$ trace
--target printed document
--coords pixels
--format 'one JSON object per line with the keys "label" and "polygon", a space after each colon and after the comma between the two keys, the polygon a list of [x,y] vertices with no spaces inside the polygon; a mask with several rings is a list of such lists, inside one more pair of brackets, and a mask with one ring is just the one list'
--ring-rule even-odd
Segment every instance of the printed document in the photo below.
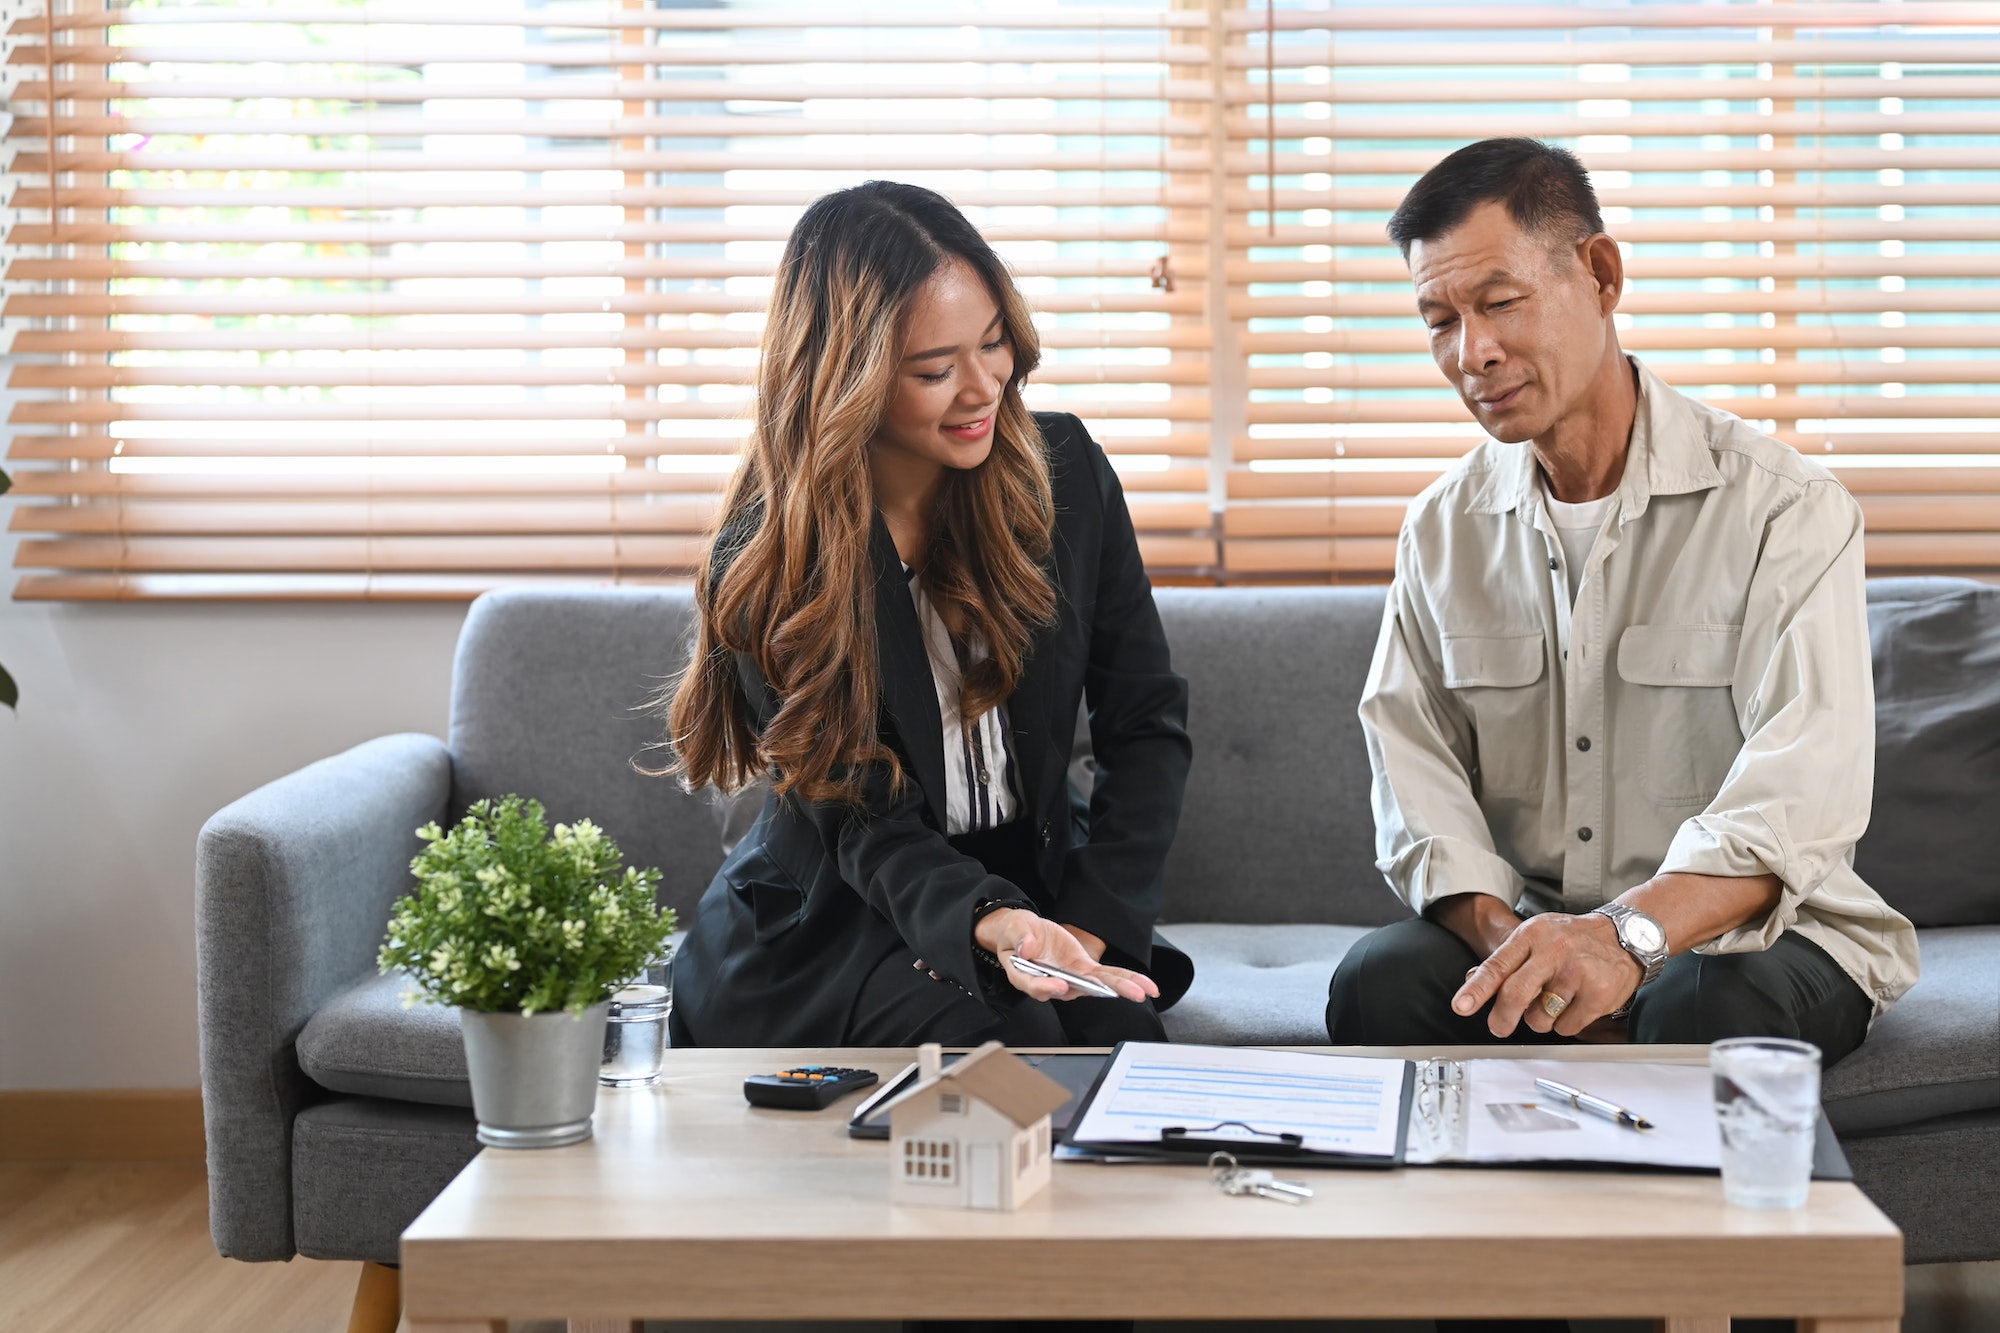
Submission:
{"label": "printed document", "polygon": [[[1607,1061],[1494,1058],[1420,1063],[1407,1159],[1412,1165],[1448,1162],[1491,1163],[1574,1162],[1717,1170],[1720,1164],[1720,1139],[1707,1066]],[[1554,1079],[1644,1116],[1654,1127],[1642,1132],[1574,1107],[1558,1095],[1536,1088],[1536,1077]]]}
{"label": "printed document", "polygon": [[1303,1152],[1394,1158],[1403,1114],[1404,1061],[1269,1050],[1127,1042],[1123,1044],[1070,1134],[1077,1143],[1159,1145],[1161,1130],[1181,1126],[1195,1140],[1239,1140],[1249,1147],[1275,1144],[1280,1133],[1300,1134]]}

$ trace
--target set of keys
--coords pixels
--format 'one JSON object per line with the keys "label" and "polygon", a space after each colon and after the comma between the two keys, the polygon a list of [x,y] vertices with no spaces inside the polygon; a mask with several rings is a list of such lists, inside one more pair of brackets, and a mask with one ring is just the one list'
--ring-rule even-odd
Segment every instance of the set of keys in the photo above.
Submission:
{"label": "set of keys", "polygon": [[1310,1187],[1296,1182],[1278,1180],[1269,1169],[1243,1167],[1229,1152],[1215,1152],[1210,1155],[1208,1162],[1216,1185],[1224,1193],[1231,1196],[1252,1195],[1294,1205],[1302,1204],[1313,1196],[1314,1192]]}

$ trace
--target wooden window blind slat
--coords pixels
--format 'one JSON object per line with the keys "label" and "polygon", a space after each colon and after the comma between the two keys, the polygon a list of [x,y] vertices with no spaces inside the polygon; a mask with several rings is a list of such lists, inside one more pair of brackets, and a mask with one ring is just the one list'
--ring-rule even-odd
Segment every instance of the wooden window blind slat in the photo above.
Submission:
{"label": "wooden window blind slat", "polygon": [[[403,330],[335,335],[305,332],[273,333],[249,330],[199,333],[107,330],[66,332],[28,329],[16,333],[13,346],[17,352],[167,351],[277,351],[546,350],[564,348],[670,349],[690,353],[757,348],[760,335],[750,330],[638,329],[570,332],[524,328],[520,330],[432,332]],[[1181,327],[1155,330],[1095,329],[1041,329],[1043,347],[1070,349],[1165,348],[1195,350],[1210,348],[1213,337],[1205,327]]]}
{"label": "wooden window blind slat", "polygon": [[[407,458],[450,459],[452,475],[463,476],[480,460],[492,460],[495,471],[518,465],[507,461],[523,457],[562,458],[672,458],[706,470],[738,453],[738,436],[727,433],[671,440],[643,434],[553,436],[541,433],[513,435],[484,431],[466,437],[315,434],[309,436],[113,435],[102,432],[16,436],[14,457],[56,461],[99,462],[115,458],[247,460],[237,466],[306,466],[305,460],[373,466],[378,460]],[[1104,433],[1099,440],[1109,455],[1207,459],[1212,445],[1209,431],[1189,428],[1162,434]]]}
{"label": "wooden window blind slat", "polygon": [[[476,14],[446,4],[397,4],[342,8],[302,5],[287,11],[289,22],[319,25],[407,24],[533,26],[551,21],[547,10],[487,8]],[[1025,9],[980,14],[982,26],[1051,30],[1062,29],[1207,31],[1212,21],[1196,10],[1151,11],[1079,6],[1072,10]],[[751,30],[796,27],[799,18],[786,12],[656,11],[575,7],[560,14],[563,26],[579,29]],[[1486,28],[1498,31],[1541,28],[1616,27],[1623,14],[1614,9],[1579,15],[1576,6],[1546,4],[1470,5],[1461,3],[1430,5],[1423,16],[1434,29]],[[1796,9],[1784,0],[1732,4],[1725,14],[1732,24],[1810,29],[1878,26],[1884,13],[1877,3],[1822,3]],[[266,20],[219,7],[167,11],[110,7],[55,15],[52,23],[60,31],[93,30],[142,22],[164,27],[239,24]],[[878,6],[825,6],[812,13],[813,26],[826,28],[905,29],[963,26],[963,15],[914,7],[889,14]],[[1990,24],[1991,8],[1980,0],[1897,0],[1893,18],[1899,23],[1935,25]],[[1223,32],[1252,31],[1270,24],[1285,32],[1326,27],[1323,9],[1280,10],[1271,16],[1245,9],[1221,17]],[[1718,8],[1710,2],[1650,5],[1642,14],[1648,28],[1718,27]],[[1340,26],[1344,31],[1407,30],[1411,17],[1408,5],[1351,6],[1340,12]],[[17,21],[12,30],[39,31],[40,20]]]}
{"label": "wooden window blind slat", "polygon": [[[547,81],[453,81],[442,84],[422,80],[279,78],[253,74],[222,81],[205,74],[170,81],[144,78],[126,80],[59,76],[55,82],[58,99],[224,100],[282,95],[289,99],[381,104],[527,100],[678,102],[713,103],[717,85],[711,79],[665,78],[598,79],[568,75],[553,89]],[[900,98],[973,98],[1011,102],[1054,97],[1108,99],[1131,88],[1115,82],[1082,79],[986,78],[976,67],[963,79],[898,81],[895,90]],[[733,78],[728,87],[735,99],[763,102],[790,103],[864,99],[850,84],[772,77],[766,82]],[[1174,103],[1204,103],[1216,95],[1213,86],[1171,74],[1151,91]],[[16,99],[45,104],[49,83],[31,68],[16,86]]]}
{"label": "wooden window blind slat", "polygon": [[[288,23],[320,26],[403,25],[607,29],[624,32],[652,30],[691,31],[793,29],[802,26],[799,12],[743,10],[728,13],[694,10],[611,9],[601,5],[537,9],[467,8],[446,3],[375,4],[346,7],[300,5],[287,8],[283,17]],[[1184,30],[1205,34],[1209,22],[1199,13],[1079,6],[1065,10],[1001,10],[978,17],[981,27],[1114,32]],[[61,31],[93,30],[139,22],[162,28],[266,23],[269,17],[223,7],[195,7],[163,11],[119,6],[57,15],[54,26]],[[965,17],[949,10],[913,8],[890,11],[876,4],[816,6],[810,13],[811,27],[825,29],[914,30],[965,27]],[[39,19],[15,26],[24,31],[41,31]]]}
{"label": "wooden window blind slat", "polygon": [[[634,423],[653,421],[739,421],[747,414],[745,396],[686,401],[630,400],[604,395],[578,396],[568,401],[495,401],[490,389],[473,394],[459,389],[456,401],[354,398],[335,403],[287,403],[278,405],[226,402],[161,403],[138,401],[19,403],[10,411],[9,420],[16,423],[157,422],[399,422],[589,421],[595,418]],[[1211,413],[1208,398],[1127,399],[1096,397],[1059,398],[1046,393],[1032,393],[1027,400],[1037,411],[1076,407],[1078,415],[1141,420],[1206,421]]]}
{"label": "wooden window blind slat", "polygon": [[653,582],[687,576],[743,433],[769,273],[793,217],[823,191],[873,175],[921,180],[953,196],[1014,265],[1048,350],[1030,402],[1083,415],[1119,467],[1155,576],[1255,581],[1384,577],[1407,502],[1479,437],[1429,359],[1403,266],[1381,227],[1411,181],[1457,143],[1500,133],[1546,136],[1582,154],[1628,260],[1620,337],[1673,384],[1738,412],[1829,465],[1865,506],[1872,567],[2000,572],[2000,128],[2000,27],[1990,5],[1941,0],[1636,5],[1195,3],[950,7],[765,3],[687,10],[555,0],[541,7],[196,3],[165,8],[58,8],[52,53],[39,14],[12,24],[14,194],[5,258],[18,598],[463,597],[503,581]]}
{"label": "wooden window blind slat", "polygon": [[[1527,29],[1590,30],[1631,26],[1634,19],[1653,30],[1750,26],[1814,30],[1828,28],[1872,28],[1884,22],[1884,11],[1878,3],[1793,3],[1789,0],[1752,0],[1722,8],[1712,3],[1650,4],[1642,10],[1605,7],[1592,9],[1560,4],[1437,4],[1423,6],[1420,19],[1432,32],[1482,28],[1498,33]],[[1991,11],[1975,0],[1895,0],[1894,22],[1926,25],[1991,24]],[[1226,26],[1235,31],[1256,31],[1270,25],[1283,32],[1327,29],[1326,12],[1318,6],[1232,14]],[[1413,20],[1411,5],[1356,5],[1342,8],[1337,17],[1341,32],[1409,31]]]}
{"label": "wooden window blind slat", "polygon": [[[1773,64],[1849,66],[1872,63],[1921,63],[1984,64],[2000,60],[2000,40],[1987,33],[1982,36],[1951,34],[1949,51],[1933,38],[1891,36],[1866,39],[1774,38],[1765,25],[1710,39],[1591,40],[1459,42],[1424,33],[1421,41],[1342,40],[1311,36],[1286,44],[1282,67],[1396,68],[1413,65],[1488,70],[1498,67],[1569,67],[1614,64],[1687,67]],[[1239,69],[1262,69],[1263,50],[1247,45],[1228,49],[1223,59]],[[1645,12],[1630,8],[1619,14],[1634,27],[1644,26]],[[1313,30],[1344,24],[1345,15],[1327,10],[1328,17]],[[1413,4],[1402,16],[1407,24],[1426,7]],[[1901,16],[1892,10],[1884,14],[1885,23],[1897,24]],[[1810,0],[1801,0],[1801,13],[1811,10]]]}
{"label": "wooden window blind slat", "polygon": [[[105,66],[113,63],[156,65],[337,65],[398,68],[479,65],[605,68],[634,63],[625,49],[594,35],[590,40],[551,42],[517,46],[461,45],[448,41],[400,45],[394,37],[381,43],[342,42],[308,43],[129,44],[73,43],[64,46],[65,63]],[[654,47],[646,65],[677,68],[816,65],[834,62],[856,65],[948,65],[966,63],[968,52],[964,46],[938,43],[926,37],[907,41],[860,43],[849,39],[803,45],[791,43],[732,42],[722,46],[683,44]],[[1114,47],[1093,46],[1087,42],[1009,45],[1002,58],[1011,63],[1041,65],[1167,64],[1207,65],[1211,57],[1202,45],[1121,41]],[[40,64],[41,52],[26,42],[9,54],[9,64]],[[544,18],[531,25],[485,24],[497,28],[532,26],[559,30],[567,25]],[[812,19],[802,15],[794,22],[810,27]],[[136,21],[145,11],[131,11]]]}

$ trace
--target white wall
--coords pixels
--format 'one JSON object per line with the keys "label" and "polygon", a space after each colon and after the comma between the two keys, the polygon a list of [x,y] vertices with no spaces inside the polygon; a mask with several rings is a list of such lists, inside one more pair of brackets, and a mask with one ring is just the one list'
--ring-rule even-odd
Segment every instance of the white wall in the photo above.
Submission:
{"label": "white wall", "polygon": [[[374,736],[399,730],[445,733],[452,651],[465,608],[462,604],[37,604],[0,601],[0,658],[23,692],[18,715],[0,709],[0,1089],[192,1087],[198,1085],[193,921],[195,840],[202,823],[220,807],[265,781]],[[0,538],[0,557],[11,571],[13,540]],[[0,572],[0,598],[10,594],[12,577]]]}

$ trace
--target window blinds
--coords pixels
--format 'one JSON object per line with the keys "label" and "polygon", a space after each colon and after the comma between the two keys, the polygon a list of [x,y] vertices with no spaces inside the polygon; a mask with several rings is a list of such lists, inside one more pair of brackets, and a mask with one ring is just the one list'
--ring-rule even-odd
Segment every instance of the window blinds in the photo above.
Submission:
{"label": "window blinds", "polygon": [[12,421],[20,503],[19,597],[280,596],[437,597],[530,578],[642,582],[688,575],[741,438],[768,277],[801,208],[823,192],[880,175],[929,185],[956,199],[1013,265],[1049,348],[1030,403],[1082,415],[1125,470],[1147,559],[1160,568],[1210,569],[1218,560],[1209,493],[1209,29],[1202,13],[993,6],[971,26],[948,5],[645,7],[612,0],[552,0],[525,10],[482,5],[76,7],[14,25],[16,190],[5,315],[15,323]]}
{"label": "window blinds", "polygon": [[1622,337],[1673,383],[1762,424],[1834,468],[1867,508],[1874,568],[2000,570],[2000,28],[1984,3],[1331,4],[1142,0],[1111,8],[1058,2],[687,5],[560,0],[529,7],[192,3],[107,9],[81,0],[11,26],[13,205],[5,276],[19,597],[458,597],[505,581],[665,581],[687,576],[741,435],[768,277],[792,220],[819,193],[874,176],[927,183],[957,200],[1015,267],[1050,348],[1030,401],[1083,416],[1119,465],[1155,576],[1249,581],[1383,578],[1406,501],[1478,437],[1426,354],[1403,266],[1381,226],[1409,182],[1455,146],[1490,134],[1538,134],[1580,151],[1629,259]]}
{"label": "window blinds", "polygon": [[1230,316],[1243,324],[1249,395],[1229,468],[1224,568],[1236,577],[1385,577],[1406,501],[1481,437],[1429,358],[1402,260],[1383,237],[1383,221],[1415,177],[1463,142],[1503,135],[1540,136],[1580,152],[1628,261],[1620,340],[1678,388],[1740,414],[1831,466],[1867,511],[1869,564],[1878,570],[2000,567],[2000,116],[2000,33],[1994,8],[1971,3],[1798,3],[1276,6],[1230,19],[1244,34],[1223,93],[1230,136],[1228,203]]}

